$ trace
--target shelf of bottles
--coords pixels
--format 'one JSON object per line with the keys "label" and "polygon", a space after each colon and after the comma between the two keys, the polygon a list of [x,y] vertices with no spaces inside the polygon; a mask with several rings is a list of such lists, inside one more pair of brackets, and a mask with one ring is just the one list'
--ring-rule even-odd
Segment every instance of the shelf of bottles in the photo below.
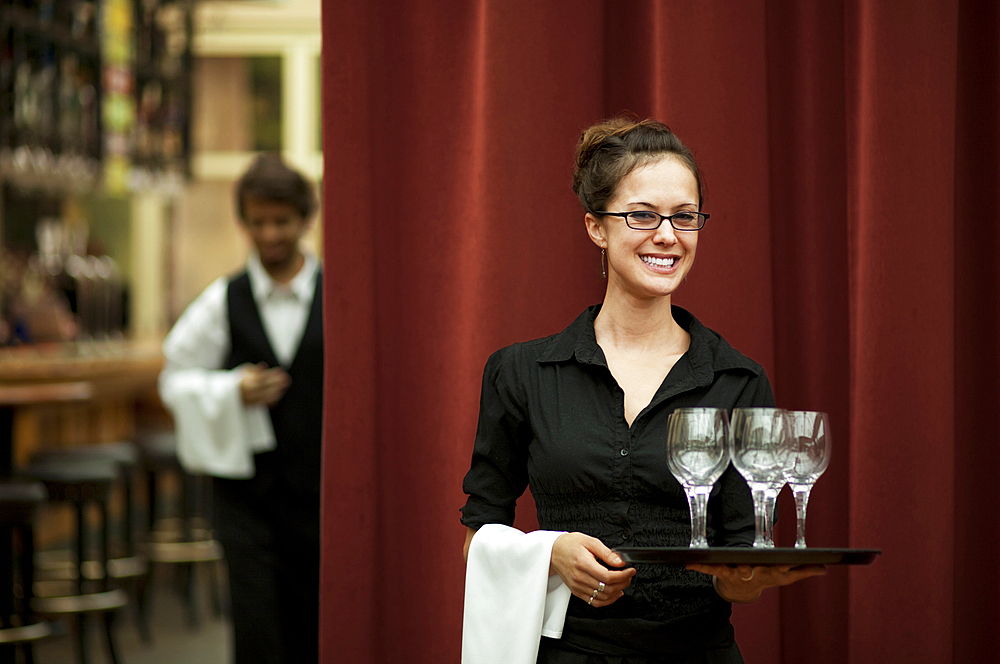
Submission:
{"label": "shelf of bottles", "polygon": [[0,5],[0,176],[26,187],[86,190],[92,188],[99,174],[102,152],[101,129],[101,58],[97,1],[14,0]]}
{"label": "shelf of bottles", "polygon": [[131,156],[134,187],[141,187],[153,179],[172,181],[189,176],[192,53],[191,49],[193,0],[130,0],[132,4],[136,46],[134,62],[135,90],[135,119]]}
{"label": "shelf of bottles", "polygon": [[192,11],[193,0],[4,0],[0,5],[0,179],[20,188],[65,193],[93,191],[106,184],[109,158],[114,159],[123,177],[123,189],[140,189],[167,180],[183,179],[188,174]]}

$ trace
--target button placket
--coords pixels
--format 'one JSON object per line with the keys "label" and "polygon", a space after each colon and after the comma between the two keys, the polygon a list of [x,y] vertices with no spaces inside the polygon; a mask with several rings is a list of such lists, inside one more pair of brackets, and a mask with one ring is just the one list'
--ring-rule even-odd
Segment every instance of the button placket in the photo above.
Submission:
{"label": "button placket", "polygon": [[632,473],[632,464],[629,458],[631,451],[633,432],[622,416],[622,434],[620,438],[619,458],[622,463],[621,470],[621,475],[623,483],[623,499],[620,509],[620,521],[622,529],[620,535],[621,541],[627,543],[632,539],[632,526],[629,515],[631,502],[630,498],[633,480]]}

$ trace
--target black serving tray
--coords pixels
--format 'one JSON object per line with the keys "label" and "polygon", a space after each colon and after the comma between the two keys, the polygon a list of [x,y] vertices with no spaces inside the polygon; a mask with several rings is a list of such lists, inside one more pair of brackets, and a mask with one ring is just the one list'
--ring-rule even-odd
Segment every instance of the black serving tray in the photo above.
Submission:
{"label": "black serving tray", "polygon": [[696,548],[682,547],[619,547],[614,550],[628,563],[636,564],[641,563],[684,565],[690,563],[748,565],[868,565],[880,554],[882,550],[868,549],[822,548],[770,548],[724,547]]}

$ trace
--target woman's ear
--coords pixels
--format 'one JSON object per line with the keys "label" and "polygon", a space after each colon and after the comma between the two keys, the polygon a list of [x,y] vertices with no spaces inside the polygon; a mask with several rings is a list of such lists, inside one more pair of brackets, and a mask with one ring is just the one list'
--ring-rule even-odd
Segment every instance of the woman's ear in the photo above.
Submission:
{"label": "woman's ear", "polygon": [[607,249],[607,240],[605,234],[605,227],[603,222],[603,218],[599,218],[590,212],[585,215],[585,224],[588,234],[593,242],[599,247],[603,249]]}

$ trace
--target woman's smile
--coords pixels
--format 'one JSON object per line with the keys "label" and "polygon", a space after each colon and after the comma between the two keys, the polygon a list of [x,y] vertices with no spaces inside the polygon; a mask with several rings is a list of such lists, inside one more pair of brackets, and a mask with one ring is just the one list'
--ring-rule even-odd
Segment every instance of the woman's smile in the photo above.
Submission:
{"label": "woman's smile", "polygon": [[672,256],[640,255],[640,259],[653,270],[660,273],[668,274],[674,271],[679,257]]}

